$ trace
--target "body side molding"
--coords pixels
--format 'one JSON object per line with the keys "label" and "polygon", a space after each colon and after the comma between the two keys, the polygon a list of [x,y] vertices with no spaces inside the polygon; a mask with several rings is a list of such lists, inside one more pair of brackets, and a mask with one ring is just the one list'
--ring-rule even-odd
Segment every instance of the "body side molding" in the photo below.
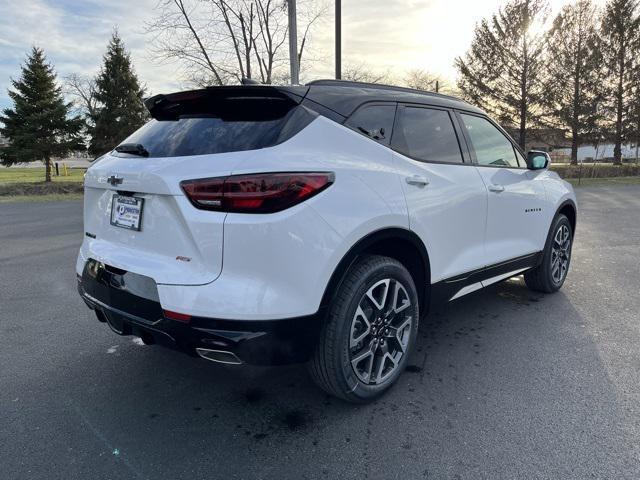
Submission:
{"label": "body side molding", "polygon": [[512,259],[469,272],[447,279],[440,281],[431,285],[431,306],[442,304],[461,297],[472,292],[514,276],[538,265],[542,258],[543,252],[536,252],[531,254],[526,255]]}

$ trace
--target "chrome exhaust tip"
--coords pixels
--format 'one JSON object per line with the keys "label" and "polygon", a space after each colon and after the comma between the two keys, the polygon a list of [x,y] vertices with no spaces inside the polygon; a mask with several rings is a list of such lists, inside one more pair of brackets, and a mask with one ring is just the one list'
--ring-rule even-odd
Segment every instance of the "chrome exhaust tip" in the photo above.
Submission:
{"label": "chrome exhaust tip", "polygon": [[196,348],[196,351],[199,356],[203,358],[214,362],[226,364],[231,364],[238,365],[244,363],[233,353],[228,351],[220,350],[215,350],[203,348]]}

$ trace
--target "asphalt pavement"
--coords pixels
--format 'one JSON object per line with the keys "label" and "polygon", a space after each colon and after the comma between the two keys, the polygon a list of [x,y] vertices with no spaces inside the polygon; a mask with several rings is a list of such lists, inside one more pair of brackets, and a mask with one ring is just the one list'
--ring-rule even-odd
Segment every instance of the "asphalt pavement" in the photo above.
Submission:
{"label": "asphalt pavement", "polygon": [[528,291],[520,278],[474,293],[434,313],[421,325],[418,345],[408,370],[390,392],[374,404],[354,407],[327,396],[313,385],[302,365],[273,368],[222,366],[114,334],[85,307],[75,289],[74,259],[82,239],[82,207],[80,202],[0,204],[0,478],[5,479],[479,479],[532,479],[640,479],[640,186],[579,188],[579,222],[570,274],[561,292],[546,296]]}

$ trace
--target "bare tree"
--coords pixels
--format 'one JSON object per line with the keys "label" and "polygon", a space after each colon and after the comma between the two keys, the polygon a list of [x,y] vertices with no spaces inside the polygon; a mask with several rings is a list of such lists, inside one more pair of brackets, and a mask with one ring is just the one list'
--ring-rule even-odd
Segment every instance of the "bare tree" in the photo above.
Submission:
{"label": "bare tree", "polygon": [[408,71],[404,79],[404,83],[407,87],[419,90],[432,91],[448,94],[453,94],[457,93],[456,87],[440,75],[432,73],[422,69],[413,69]]}
{"label": "bare tree", "polygon": [[255,49],[260,69],[260,73],[263,83],[271,83],[273,74],[274,63],[276,62],[278,53],[287,40],[288,28],[288,20],[285,14],[286,2],[278,3],[271,0],[257,0],[258,11],[259,41],[262,43],[261,48],[257,46],[259,44],[254,41]]}
{"label": "bare tree", "polygon": [[[302,61],[306,46],[311,39],[314,27],[319,26],[329,13],[329,4],[324,0],[319,1],[311,0],[304,0],[298,3],[298,19],[299,31],[303,32],[299,42],[298,55],[298,67],[302,71]],[[307,61],[313,62],[315,58],[311,58]]]}
{"label": "bare tree", "polygon": [[410,88],[427,91],[435,90],[435,85],[440,79],[438,76],[426,71],[422,69],[413,69],[409,71],[405,77],[405,84]]}
{"label": "bare tree", "polygon": [[[285,0],[161,0],[156,7],[158,15],[152,23],[147,24],[147,32],[153,35],[153,58],[162,61],[176,61],[181,64],[188,80],[195,84],[204,85],[212,84],[221,85],[247,78],[259,79],[262,83],[272,83],[277,71],[284,69],[288,62],[285,46],[288,38],[288,26]],[[327,12],[326,4],[310,0],[300,2],[303,33],[298,54],[300,60],[311,34],[312,28]]]}
{"label": "bare tree", "polygon": [[93,118],[97,112],[98,103],[96,96],[96,85],[95,78],[74,74],[64,77],[64,91],[72,100],[74,106],[81,115],[86,119]]}
{"label": "bare tree", "polygon": [[358,63],[351,63],[344,67],[342,73],[342,79],[356,82],[373,83],[383,83],[388,84],[392,83],[392,78],[389,70],[379,71],[373,70],[370,66],[363,62]]}
{"label": "bare tree", "polygon": [[220,34],[213,31],[210,21],[202,21],[202,5],[197,3],[186,3],[182,0],[161,0],[156,6],[159,15],[146,26],[147,32],[153,35],[153,45],[152,55],[156,60],[173,61],[178,61],[182,64],[189,81],[198,84],[224,84],[226,79],[222,77],[218,65],[214,63],[209,54],[220,39]]}

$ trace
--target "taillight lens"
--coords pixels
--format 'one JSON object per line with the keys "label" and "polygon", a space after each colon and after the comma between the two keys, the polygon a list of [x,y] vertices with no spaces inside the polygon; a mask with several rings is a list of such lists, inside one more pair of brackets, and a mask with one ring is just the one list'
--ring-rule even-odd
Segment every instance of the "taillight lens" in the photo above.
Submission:
{"label": "taillight lens", "polygon": [[301,173],[274,173],[239,175],[224,177],[189,180],[180,183],[181,187],[193,205],[200,209],[228,212],[245,213],[271,213],[281,211],[299,203],[317,194],[332,184],[334,180],[334,174],[329,172],[303,172]]}

